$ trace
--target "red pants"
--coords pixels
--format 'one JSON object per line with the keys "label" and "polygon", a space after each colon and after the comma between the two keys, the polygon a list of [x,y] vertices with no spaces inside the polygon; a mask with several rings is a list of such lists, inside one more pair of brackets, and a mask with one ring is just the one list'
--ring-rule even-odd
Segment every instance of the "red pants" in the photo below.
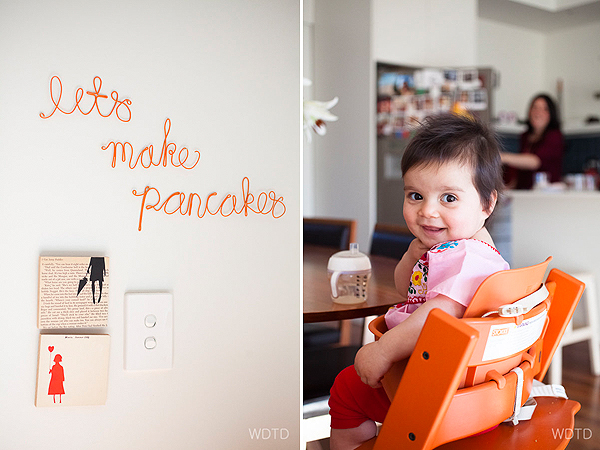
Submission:
{"label": "red pants", "polygon": [[[338,374],[330,391],[330,398],[329,402],[331,421],[331,428],[338,429],[347,429],[357,427],[367,420],[373,420],[382,424],[391,404],[383,388],[372,388],[361,381],[353,366],[349,366]],[[476,435],[485,433],[494,429],[499,425],[497,425]]]}
{"label": "red pants", "polygon": [[367,420],[373,420],[379,422],[383,422],[391,403],[383,388],[379,388],[375,389],[363,383],[356,372],[353,366],[349,366],[338,374],[330,392],[330,398],[329,402],[331,421],[331,428],[338,429],[347,429],[357,427]]}

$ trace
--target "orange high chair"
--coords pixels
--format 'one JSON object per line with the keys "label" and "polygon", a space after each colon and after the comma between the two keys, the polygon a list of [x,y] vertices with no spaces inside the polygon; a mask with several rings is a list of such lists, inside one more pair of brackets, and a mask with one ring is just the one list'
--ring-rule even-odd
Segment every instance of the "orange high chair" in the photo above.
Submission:
{"label": "orange high chair", "polygon": [[[543,284],[543,278],[551,257],[536,266],[494,273],[481,284],[462,319],[457,319],[439,309],[431,310],[410,359],[395,364],[381,382],[392,402],[378,436],[360,446],[360,450],[411,449],[521,449],[564,449],[573,435],[574,416],[580,408],[579,403],[563,398],[540,396],[528,401],[535,383],[539,385],[549,367],[553,354],[583,292],[583,283],[557,269],[552,270]],[[377,339],[387,330],[383,315],[371,322],[370,327]],[[533,297],[541,303],[523,310],[516,308]]]}

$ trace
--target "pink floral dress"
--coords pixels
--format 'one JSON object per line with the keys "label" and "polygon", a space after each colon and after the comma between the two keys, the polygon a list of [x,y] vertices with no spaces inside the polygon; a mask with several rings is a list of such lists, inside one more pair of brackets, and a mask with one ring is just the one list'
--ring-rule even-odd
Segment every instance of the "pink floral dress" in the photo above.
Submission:
{"label": "pink floral dress", "polygon": [[424,302],[438,295],[444,295],[463,305],[468,306],[475,292],[484,279],[496,272],[509,269],[509,265],[494,247],[482,241],[473,239],[463,239],[454,241],[449,241],[435,245],[419,259],[413,268],[406,302],[395,306],[389,309],[385,316],[386,324],[389,330],[402,322]]}

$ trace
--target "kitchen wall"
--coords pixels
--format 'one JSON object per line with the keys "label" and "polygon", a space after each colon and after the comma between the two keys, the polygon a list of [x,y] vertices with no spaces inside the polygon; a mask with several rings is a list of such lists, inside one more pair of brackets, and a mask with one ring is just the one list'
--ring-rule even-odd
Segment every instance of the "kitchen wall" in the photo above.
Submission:
{"label": "kitchen wall", "polygon": [[600,116],[600,100],[595,99],[593,94],[600,91],[600,22],[562,30],[549,29],[545,32],[539,32],[486,19],[478,19],[477,65],[490,65],[500,71],[500,87],[495,91],[496,111],[514,111],[524,120],[531,98],[539,92],[547,92],[557,99],[557,79],[561,78],[564,83],[562,116],[564,125],[579,126],[590,115]]}
{"label": "kitchen wall", "polygon": [[[0,256],[0,308],[2,312],[0,372],[0,448],[9,450],[48,449],[297,449],[299,444],[301,303],[300,298],[300,5],[297,0],[155,1],[121,0],[44,2],[25,0],[17,2],[0,1],[0,172]],[[36,409],[34,405],[38,353],[37,304],[39,255],[109,256],[110,260],[109,327],[97,331],[111,334],[108,398],[105,406]],[[128,372],[123,369],[124,316],[123,299],[126,291],[170,291],[174,299],[174,354],[172,370],[152,372]],[[228,194],[237,196],[239,210],[245,196],[241,181],[247,177],[252,195],[273,191],[280,202],[277,214],[224,214],[197,217],[146,210],[138,194],[148,185],[158,189],[163,200],[173,193],[198,193],[204,203],[211,192],[218,193],[210,202],[213,212]],[[165,139],[165,119],[172,121],[167,142],[202,155],[193,171],[174,166],[131,169],[117,157],[115,168],[111,167],[112,153],[101,149],[111,141],[131,142],[137,154],[151,144],[158,155]],[[131,100],[131,120],[125,124],[114,115],[103,117],[97,112],[64,114],[58,111],[47,120],[39,116],[53,112],[50,80],[59,76],[63,90],[60,102],[56,82],[52,90],[55,100],[68,113],[74,106],[77,87],[83,89],[82,111],[91,108],[94,76],[103,81],[97,106],[105,114],[110,111],[111,91]],[[142,231],[137,231],[142,210]]]}
{"label": "kitchen wall", "polygon": [[316,216],[349,218],[358,220],[357,234],[360,247],[366,251],[374,215],[372,198],[374,190],[374,156],[371,129],[374,100],[374,68],[371,58],[371,3],[363,0],[317,0],[315,6],[314,41],[314,99],[329,100],[338,95],[339,103],[331,110],[340,119],[328,125],[327,135],[314,137],[314,178],[315,182],[314,211]]}
{"label": "kitchen wall", "polygon": [[[315,0],[305,0],[303,3],[303,84],[305,80],[309,80],[310,84],[303,86],[303,100],[315,100],[313,92],[314,68],[314,44]],[[302,166],[303,206],[303,215],[307,217],[313,217],[315,213],[315,140],[311,137],[315,135],[311,130],[305,131],[303,138],[302,154],[303,158]]]}
{"label": "kitchen wall", "polygon": [[477,0],[450,2],[442,0],[372,0],[373,16],[372,22],[373,44],[373,59],[377,61],[418,66],[468,66],[476,64]]}
{"label": "kitchen wall", "polygon": [[477,65],[493,67],[500,73],[500,83],[498,88],[494,91],[495,111],[496,116],[500,111],[511,111],[516,113],[519,118],[524,118],[531,99],[536,93],[547,90],[555,97],[555,85],[546,86],[545,74],[546,48],[546,36],[542,33],[482,18],[478,20],[477,45]]}
{"label": "kitchen wall", "polygon": [[599,21],[592,24],[549,33],[546,37],[545,70],[545,82],[547,89],[551,89],[558,77],[564,79],[564,98],[563,102],[564,114],[567,123],[578,124],[591,114],[600,118],[600,99],[594,98],[594,93],[600,92],[600,17]]}

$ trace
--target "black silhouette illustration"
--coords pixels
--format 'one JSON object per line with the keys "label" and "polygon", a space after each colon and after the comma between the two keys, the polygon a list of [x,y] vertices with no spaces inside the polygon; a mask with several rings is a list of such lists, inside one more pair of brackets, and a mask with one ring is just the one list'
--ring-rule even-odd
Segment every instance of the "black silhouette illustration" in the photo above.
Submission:
{"label": "black silhouette illustration", "polygon": [[87,273],[86,276],[80,280],[78,288],[77,295],[77,297],[87,283]]}
{"label": "black silhouette illustration", "polygon": [[[96,303],[95,296],[95,282],[98,282],[99,290],[99,294],[97,302],[99,303],[101,299],[102,293],[102,287],[105,274],[106,276],[105,262],[104,257],[91,257],[89,265],[86,274],[86,276],[89,272],[92,292],[93,301],[94,305]],[[80,284],[81,287],[81,281]]]}

